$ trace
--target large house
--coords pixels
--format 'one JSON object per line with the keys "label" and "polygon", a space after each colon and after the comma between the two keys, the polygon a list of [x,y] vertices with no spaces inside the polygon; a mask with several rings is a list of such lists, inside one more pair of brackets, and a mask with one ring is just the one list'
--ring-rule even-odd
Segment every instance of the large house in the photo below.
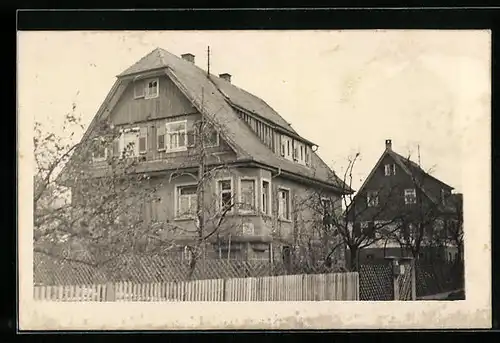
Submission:
{"label": "large house", "polygon": [[[454,244],[450,233],[462,219],[461,207],[462,201],[462,194],[452,193],[453,187],[431,175],[410,159],[399,154],[392,149],[392,140],[386,139],[384,151],[360,188],[354,199],[354,204],[349,208],[348,216],[355,234],[368,236],[367,242],[374,242],[359,252],[359,262],[378,261],[390,256],[412,256],[412,248],[414,253],[418,252],[418,257],[422,259],[443,260],[453,260],[457,255],[457,243]],[[378,240],[379,236],[385,239]]]}
{"label": "large house", "polygon": [[[205,186],[206,204],[213,204],[214,208],[207,209],[221,212],[226,210],[223,228],[210,238],[212,255],[243,259],[274,259],[288,253],[299,228],[298,221],[305,223],[316,214],[304,207],[296,207],[296,199],[313,190],[318,190],[332,198],[352,192],[316,153],[317,145],[297,133],[286,120],[261,99],[233,85],[230,74],[213,75],[195,65],[195,56],[189,53],[178,57],[158,47],[118,75],[115,83],[91,123],[82,140],[90,142],[98,139],[102,122],[120,131],[120,136],[109,146],[92,152],[89,162],[92,177],[104,176],[108,169],[107,159],[114,156],[123,156],[123,151],[131,146],[126,157],[140,161],[134,172],[148,175],[148,182],[155,180],[162,182],[157,191],[157,199],[149,204],[143,214],[145,225],[173,226],[187,229],[175,231],[159,230],[160,234],[178,242],[180,247],[193,239],[196,216],[195,212],[198,196],[196,178],[200,165],[196,155],[198,141],[193,133],[201,120],[210,124],[210,139],[203,144],[208,152],[205,160],[207,169],[217,171]],[[73,201],[78,201],[78,188],[73,184]],[[303,226],[299,230],[308,230],[307,225]]]}

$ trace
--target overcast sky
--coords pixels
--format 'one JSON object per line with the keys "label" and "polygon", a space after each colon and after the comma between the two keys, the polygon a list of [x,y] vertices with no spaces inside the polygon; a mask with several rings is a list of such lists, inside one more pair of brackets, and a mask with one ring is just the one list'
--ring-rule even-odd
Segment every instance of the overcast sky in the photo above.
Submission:
{"label": "overcast sky", "polygon": [[464,154],[473,153],[473,141],[463,142],[462,130],[485,116],[485,105],[490,103],[490,35],[470,31],[285,31],[163,32],[25,32],[19,34],[18,98],[20,114],[33,114],[38,121],[60,127],[64,114],[71,110],[74,101],[87,126],[113,84],[115,76],[157,47],[163,48],[178,56],[189,51],[196,56],[196,65],[207,68],[207,45],[211,50],[211,72],[215,74],[227,72],[232,74],[232,83],[262,98],[293,126],[298,133],[319,145],[318,153],[338,174],[342,173],[348,157],[359,151],[362,157],[355,169],[356,178],[352,186],[357,189],[383,152],[385,139],[392,139],[394,150],[403,155],[410,153],[417,162],[417,146],[420,145],[420,159],[424,169],[432,169],[433,174],[460,191],[463,185],[461,167]]}

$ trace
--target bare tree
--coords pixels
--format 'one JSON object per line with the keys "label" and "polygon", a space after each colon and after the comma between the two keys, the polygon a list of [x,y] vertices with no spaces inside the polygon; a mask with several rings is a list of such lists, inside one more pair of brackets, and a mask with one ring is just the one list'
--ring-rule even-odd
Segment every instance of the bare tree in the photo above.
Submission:
{"label": "bare tree", "polygon": [[[359,252],[363,249],[388,238],[402,226],[403,216],[396,208],[397,201],[400,185],[395,183],[388,186],[381,186],[376,189],[371,189],[369,194],[361,194],[347,191],[339,196],[322,189],[316,189],[311,192],[307,200],[307,207],[315,213],[316,222],[313,227],[322,248],[323,260],[329,263],[333,254],[340,253],[346,248],[345,252],[349,254],[349,270],[359,270]],[[349,158],[342,179],[343,184],[347,190],[351,190],[354,176],[354,169],[360,154],[358,153]]]}
{"label": "bare tree", "polygon": [[[213,139],[218,140],[225,128],[201,115],[195,123],[190,139],[193,143],[182,163],[165,175],[156,175],[143,170],[143,156],[137,154],[135,143],[129,143],[122,152],[118,150],[117,140],[124,132],[108,122],[100,123],[93,132],[77,144],[71,139],[75,134],[75,129],[84,130],[79,118],[74,112],[75,106],[72,112],[66,115],[62,132],[70,132],[69,137],[58,136],[53,132],[45,132],[41,124],[36,123],[34,139],[36,167],[34,183],[34,251],[57,258],[89,264],[95,267],[104,267],[109,262],[126,253],[141,255],[161,254],[179,248],[176,235],[182,234],[191,239],[186,245],[191,253],[191,273],[198,260],[205,255],[207,244],[224,229],[230,230],[225,221],[227,214],[238,205],[233,197],[220,197],[219,192],[212,187],[214,178],[231,172],[228,162],[212,153]],[[160,189],[180,176],[190,176],[195,183],[196,203],[187,209],[189,213],[175,213],[192,218],[193,227],[178,225],[173,221],[167,220],[161,223],[153,222],[144,214],[153,209]],[[64,193],[68,199],[62,206],[53,206]],[[95,159],[100,160],[97,164],[89,162]]]}
{"label": "bare tree", "polygon": [[409,252],[414,259],[419,259],[424,246],[431,249],[436,248],[441,248],[445,242],[444,218],[440,206],[440,198],[435,199],[435,195],[432,195],[425,191],[426,187],[429,186],[431,169],[426,172],[421,167],[410,160],[410,156],[403,161],[411,177],[411,181],[414,193],[410,194],[405,194],[405,203],[413,206],[401,205],[400,211],[403,217],[401,230],[393,233],[392,237],[400,246],[403,253]]}

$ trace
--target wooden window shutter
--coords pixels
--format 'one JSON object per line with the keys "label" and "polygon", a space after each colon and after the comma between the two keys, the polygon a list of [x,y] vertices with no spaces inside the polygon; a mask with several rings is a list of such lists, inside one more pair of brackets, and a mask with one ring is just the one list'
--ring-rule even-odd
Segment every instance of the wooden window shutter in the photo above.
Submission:
{"label": "wooden window shutter", "polygon": [[144,153],[147,152],[147,138],[148,128],[146,127],[142,127],[140,128],[139,141],[139,151],[140,153]]}
{"label": "wooden window shutter", "polygon": [[119,139],[115,139],[112,144],[112,154],[114,157],[118,157],[120,154],[120,143]]}
{"label": "wooden window shutter", "polygon": [[190,147],[194,146],[195,144],[195,131],[190,131],[188,132],[187,133],[187,146]]}
{"label": "wooden window shutter", "polygon": [[157,128],[157,149],[160,150],[164,150],[165,148],[165,127],[163,124]]}
{"label": "wooden window shutter", "polygon": [[144,90],[145,92],[144,82],[141,80],[134,82],[134,98],[140,98],[144,97]]}

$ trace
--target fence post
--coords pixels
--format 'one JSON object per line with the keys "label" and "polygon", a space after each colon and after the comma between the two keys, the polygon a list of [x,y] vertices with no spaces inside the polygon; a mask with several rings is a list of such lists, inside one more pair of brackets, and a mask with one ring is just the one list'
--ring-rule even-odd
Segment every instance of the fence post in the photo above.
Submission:
{"label": "fence post", "polygon": [[116,299],[115,293],[114,284],[110,282],[108,282],[105,287],[106,288],[105,297],[105,301],[115,301]]}

